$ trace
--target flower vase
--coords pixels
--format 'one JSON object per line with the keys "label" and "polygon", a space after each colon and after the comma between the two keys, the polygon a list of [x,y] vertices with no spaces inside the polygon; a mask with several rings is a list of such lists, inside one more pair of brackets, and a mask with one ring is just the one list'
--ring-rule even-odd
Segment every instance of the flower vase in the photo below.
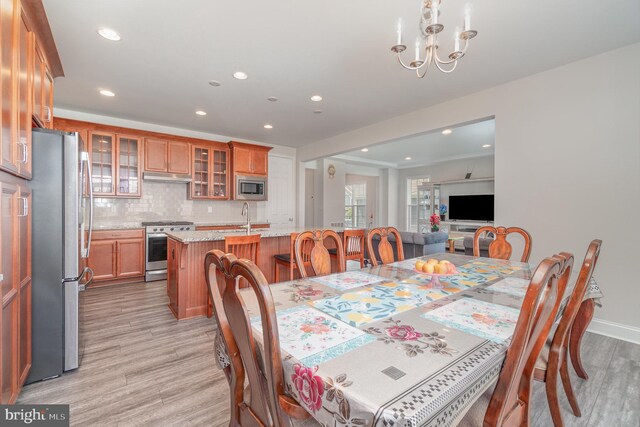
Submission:
{"label": "flower vase", "polygon": [[439,226],[435,225],[432,225],[431,228],[431,232],[435,232],[439,231]]}
{"label": "flower vase", "polygon": [[446,219],[446,214],[440,214],[441,221],[445,221]]}

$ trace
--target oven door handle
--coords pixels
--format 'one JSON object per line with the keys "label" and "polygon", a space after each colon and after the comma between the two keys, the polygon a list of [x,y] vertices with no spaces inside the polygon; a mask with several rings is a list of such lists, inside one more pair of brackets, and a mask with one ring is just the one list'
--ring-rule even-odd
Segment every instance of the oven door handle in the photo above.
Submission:
{"label": "oven door handle", "polygon": [[163,233],[158,233],[154,234],[147,234],[147,237],[150,238],[158,238],[167,237],[167,235]]}

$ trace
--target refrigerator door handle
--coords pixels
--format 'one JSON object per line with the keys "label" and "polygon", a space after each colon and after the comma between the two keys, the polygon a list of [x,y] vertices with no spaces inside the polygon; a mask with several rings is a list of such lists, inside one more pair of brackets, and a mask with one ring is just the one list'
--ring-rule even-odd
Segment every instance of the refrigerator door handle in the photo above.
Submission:
{"label": "refrigerator door handle", "polygon": [[[81,152],[82,160],[81,165],[84,165],[86,162],[86,168],[81,166],[81,177],[86,170],[87,183],[89,194],[89,217],[88,236],[86,244],[86,248],[82,248],[82,258],[88,258],[90,253],[91,243],[92,239],[93,223],[94,196],[93,191],[93,187],[91,181],[91,166],[88,152]],[[81,189],[80,193],[82,198],[82,193],[85,189]],[[81,238],[84,243],[84,233]]]}

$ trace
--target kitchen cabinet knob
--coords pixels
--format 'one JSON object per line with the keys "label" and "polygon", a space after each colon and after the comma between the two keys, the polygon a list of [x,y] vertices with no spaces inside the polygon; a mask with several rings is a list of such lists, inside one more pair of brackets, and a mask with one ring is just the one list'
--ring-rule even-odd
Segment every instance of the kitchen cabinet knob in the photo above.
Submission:
{"label": "kitchen cabinet knob", "polygon": [[172,249],[172,259],[175,259],[175,249]]}

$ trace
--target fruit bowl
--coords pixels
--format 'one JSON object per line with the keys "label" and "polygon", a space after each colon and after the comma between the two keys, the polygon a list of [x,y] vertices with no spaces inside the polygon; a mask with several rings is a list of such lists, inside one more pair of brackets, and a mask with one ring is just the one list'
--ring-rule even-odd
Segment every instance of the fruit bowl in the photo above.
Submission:
{"label": "fruit bowl", "polygon": [[[420,260],[416,262],[414,269],[418,273],[431,276],[429,286],[435,289],[443,289],[444,287],[438,278],[453,276],[459,273],[453,264],[446,260],[429,259],[429,260],[425,262]],[[427,266],[431,264],[431,267]]]}

